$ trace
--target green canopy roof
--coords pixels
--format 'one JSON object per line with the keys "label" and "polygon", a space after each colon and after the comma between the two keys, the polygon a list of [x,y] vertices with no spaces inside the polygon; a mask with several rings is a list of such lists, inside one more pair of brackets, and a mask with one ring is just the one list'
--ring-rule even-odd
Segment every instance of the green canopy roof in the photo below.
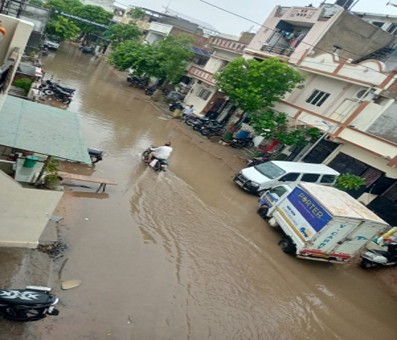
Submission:
{"label": "green canopy roof", "polygon": [[3,145],[15,148],[57,157],[68,160],[81,162],[91,164],[85,141],[81,134],[78,117],[76,113],[37,103],[8,95],[5,100],[3,105],[0,109],[0,145]]}

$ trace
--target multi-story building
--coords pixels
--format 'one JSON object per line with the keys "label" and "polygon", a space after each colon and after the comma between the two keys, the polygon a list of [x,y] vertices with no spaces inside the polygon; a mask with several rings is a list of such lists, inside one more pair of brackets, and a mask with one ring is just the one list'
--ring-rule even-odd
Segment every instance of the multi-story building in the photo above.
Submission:
{"label": "multi-story building", "polygon": [[397,139],[394,133],[397,123],[395,114],[396,78],[394,51],[394,30],[392,24],[375,25],[369,20],[363,20],[363,15],[356,15],[337,5],[324,4],[318,8],[312,7],[276,7],[266,20],[256,36],[245,50],[245,57],[261,60],[271,57],[277,57],[287,62],[300,71],[305,77],[305,83],[274,106],[274,110],[287,113],[294,124],[318,127],[323,133],[320,139],[304,148],[290,147],[284,150],[288,160],[300,160],[308,162],[325,163],[343,173],[350,172],[366,179],[366,186],[356,194],[364,204],[368,205],[382,217],[390,222],[397,217],[397,210],[394,202],[397,198]]}
{"label": "multi-story building", "polygon": [[223,93],[217,90],[213,76],[224,68],[229,62],[238,57],[242,56],[244,50],[253,37],[254,33],[242,33],[240,37],[235,37],[223,35],[214,36],[209,39],[208,45],[213,51],[212,55],[205,65],[192,65],[188,72],[188,76],[194,79],[191,90],[185,100],[186,103],[194,105],[196,113],[205,114],[214,119],[221,121],[226,121],[232,115],[236,108]]}

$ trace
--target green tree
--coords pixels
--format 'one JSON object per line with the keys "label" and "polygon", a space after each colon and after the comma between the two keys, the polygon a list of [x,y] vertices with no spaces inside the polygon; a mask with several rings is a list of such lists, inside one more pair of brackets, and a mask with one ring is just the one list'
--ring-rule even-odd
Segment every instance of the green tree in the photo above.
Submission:
{"label": "green tree", "polygon": [[124,70],[131,68],[138,76],[142,75],[151,76],[173,83],[179,81],[180,77],[185,73],[187,64],[192,56],[188,43],[192,40],[182,37],[176,37],[170,36],[154,45],[142,44],[136,41],[125,41],[116,46],[109,58],[109,62],[114,65],[117,69]]}
{"label": "green tree", "polygon": [[58,17],[50,19],[46,27],[47,33],[58,36],[62,41],[74,39],[79,33],[81,29],[71,20],[65,17],[59,16]]}
{"label": "green tree", "polygon": [[136,19],[140,19],[145,15],[145,11],[141,8],[140,7],[136,7],[133,9],[128,13],[131,18]]}
{"label": "green tree", "polygon": [[271,106],[276,101],[282,99],[285,94],[295,88],[299,83],[303,82],[304,78],[300,74],[285,63],[280,61],[276,58],[270,58],[263,61],[258,61],[254,59],[245,59],[240,57],[227,64],[221,73],[215,75],[216,85],[222,91],[240,108],[246,112],[253,113],[261,109]]}
{"label": "green tree", "polygon": [[73,9],[84,6],[82,2],[79,0],[48,0],[45,4],[45,8],[49,8],[48,9],[60,11],[68,13],[72,13]]}
{"label": "green tree", "polygon": [[[83,5],[72,9],[71,14],[90,21],[94,22],[98,24],[107,25],[113,16],[113,14],[107,11],[100,6],[88,5]],[[79,27],[82,32],[87,33],[95,33],[101,30],[103,30],[97,26],[79,20],[75,20],[76,25]]]}
{"label": "green tree", "polygon": [[214,76],[217,88],[224,92],[234,104],[247,113],[250,119],[250,124],[254,129],[257,134],[263,136],[267,139],[273,139],[285,145],[304,145],[311,139],[319,136],[319,129],[293,128],[289,127],[286,113],[277,113],[268,108],[273,106],[273,103],[282,99],[286,94],[294,89],[297,85],[301,83],[304,79],[299,73],[284,62],[279,61],[277,58],[270,58],[263,61],[252,59],[237,58],[226,65],[222,71]]}
{"label": "green tree", "polygon": [[167,81],[171,83],[175,83],[179,81],[182,75],[186,74],[186,69],[189,61],[192,59],[193,55],[190,49],[193,39],[192,37],[183,35],[178,36],[170,36],[160,41],[156,47],[158,52],[158,60],[161,70],[163,74],[163,78]]}
{"label": "green tree", "polygon": [[108,29],[104,34],[111,42],[113,46],[117,46],[119,44],[125,41],[131,40],[135,40],[139,39],[142,35],[142,33],[139,28],[135,25],[127,24],[129,25],[123,24],[114,24],[116,25],[111,25]]}

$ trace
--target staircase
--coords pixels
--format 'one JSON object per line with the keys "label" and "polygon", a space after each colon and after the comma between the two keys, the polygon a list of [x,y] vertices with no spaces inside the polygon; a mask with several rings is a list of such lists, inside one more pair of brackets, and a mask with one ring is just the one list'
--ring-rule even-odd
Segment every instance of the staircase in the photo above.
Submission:
{"label": "staircase", "polygon": [[20,15],[22,11],[25,4],[26,0],[0,0],[0,13],[3,14],[18,18]]}

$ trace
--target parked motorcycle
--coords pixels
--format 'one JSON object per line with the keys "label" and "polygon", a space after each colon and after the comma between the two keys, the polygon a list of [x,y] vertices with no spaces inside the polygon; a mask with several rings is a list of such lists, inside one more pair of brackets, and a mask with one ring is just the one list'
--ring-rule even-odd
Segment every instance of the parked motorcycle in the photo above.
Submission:
{"label": "parked motorcycle", "polygon": [[145,94],[150,96],[154,94],[154,93],[157,89],[157,86],[155,85],[153,86],[147,87],[145,90]]}
{"label": "parked motorcycle", "polygon": [[360,266],[364,269],[368,269],[376,267],[391,266],[397,265],[397,243],[387,245],[387,250],[369,249],[365,251],[365,252],[361,254],[361,259]]}
{"label": "parked motorcycle", "polygon": [[92,164],[94,164],[102,160],[103,158],[103,153],[105,153],[101,150],[89,148],[88,147],[88,151]]}
{"label": "parked motorcycle", "polygon": [[[151,168],[157,172],[166,171],[168,167],[168,162],[166,159],[154,158],[153,158],[151,162],[147,164],[151,167]],[[147,162],[149,160],[149,156],[153,149],[157,147],[153,146],[151,146],[144,151],[141,156],[143,161]]]}
{"label": "parked motorcycle", "polygon": [[146,88],[148,84],[148,79],[144,78],[137,77],[137,76],[136,76],[131,75],[127,76],[127,81],[129,84],[131,86],[139,88]]}
{"label": "parked motorcycle", "polygon": [[271,157],[271,154],[267,153],[258,157],[254,157],[249,159],[247,159],[246,163],[247,167],[251,167],[265,162],[269,161]]}
{"label": "parked motorcycle", "polygon": [[181,112],[184,108],[183,104],[179,101],[177,101],[175,102],[169,104],[169,109],[172,113],[173,112],[177,109],[181,110]]}
{"label": "parked motorcycle", "polygon": [[226,130],[225,129],[222,123],[215,123],[215,121],[209,121],[210,124],[205,124],[205,125],[201,127],[200,132],[201,134],[210,138],[213,136],[223,136]]}
{"label": "parked motorcycle", "polygon": [[48,79],[45,83],[39,86],[39,90],[48,96],[52,96],[56,99],[66,104],[69,104],[74,93],[75,89],[59,85],[59,84]]}
{"label": "parked motorcycle", "polygon": [[3,317],[7,319],[24,322],[29,321],[34,321],[42,319],[50,315],[58,315],[59,311],[55,307],[59,300],[55,295],[50,294],[51,288],[36,286],[28,286],[24,289],[0,289],[0,312]]}
{"label": "parked motorcycle", "polygon": [[254,145],[253,139],[252,137],[249,137],[241,139],[235,138],[233,138],[229,145],[234,148],[252,148]]}

